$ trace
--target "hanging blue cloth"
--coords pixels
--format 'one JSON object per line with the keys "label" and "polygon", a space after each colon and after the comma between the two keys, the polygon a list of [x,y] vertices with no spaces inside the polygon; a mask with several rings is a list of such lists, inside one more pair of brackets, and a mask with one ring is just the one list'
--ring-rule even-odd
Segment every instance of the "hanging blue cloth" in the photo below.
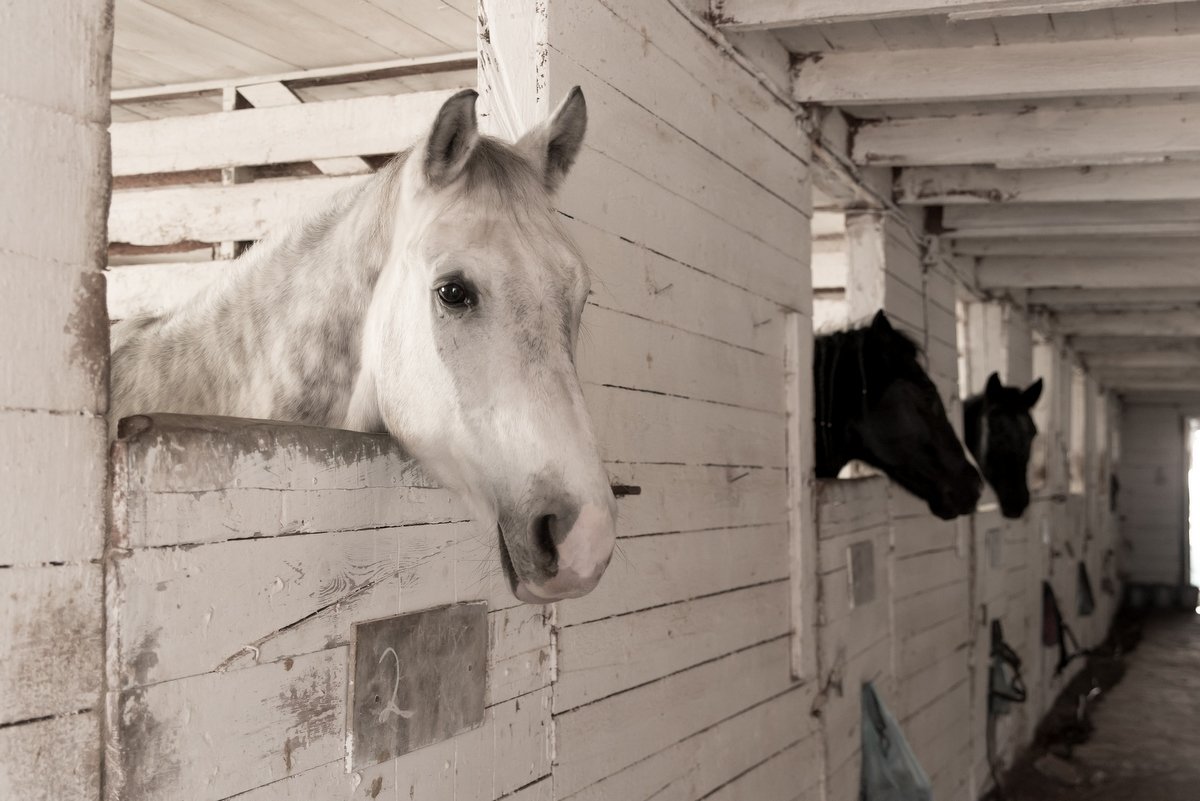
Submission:
{"label": "hanging blue cloth", "polygon": [[929,780],[906,741],[898,724],[882,703],[872,683],[868,682],[862,686],[862,757],[860,801],[932,801],[932,790]]}

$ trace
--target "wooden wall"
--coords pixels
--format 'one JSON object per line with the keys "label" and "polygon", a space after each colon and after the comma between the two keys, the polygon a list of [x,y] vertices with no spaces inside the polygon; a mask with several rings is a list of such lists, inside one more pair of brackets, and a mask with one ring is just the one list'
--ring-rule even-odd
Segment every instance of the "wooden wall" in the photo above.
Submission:
{"label": "wooden wall", "polygon": [[0,228],[0,444],[0,599],[0,797],[8,799],[94,801],[98,798],[101,750],[99,705],[103,666],[102,556],[106,483],[104,465],[108,346],[103,310],[104,219],[108,196],[108,51],[112,37],[109,4],[100,0],[7,4],[0,36],[0,162],[5,188]]}

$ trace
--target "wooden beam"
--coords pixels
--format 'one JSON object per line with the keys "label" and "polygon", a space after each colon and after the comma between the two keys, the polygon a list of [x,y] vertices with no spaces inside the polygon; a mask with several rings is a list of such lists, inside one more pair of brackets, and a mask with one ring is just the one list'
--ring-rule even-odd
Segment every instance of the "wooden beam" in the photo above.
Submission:
{"label": "wooden beam", "polygon": [[725,29],[739,30],[778,28],[903,17],[948,14],[955,18],[972,19],[983,17],[1078,12],[1099,9],[1163,3],[1168,0],[1014,0],[717,0],[713,4],[713,17],[718,26]]}
{"label": "wooden beam", "polygon": [[1090,204],[1052,203],[1004,204],[992,206],[967,205],[946,207],[941,221],[946,234],[958,239],[977,237],[1081,236],[1098,235],[1200,235],[1200,201],[1158,201],[1144,203],[1122,202]]}
{"label": "wooden beam", "polygon": [[[859,167],[851,161],[850,154],[853,127],[848,119],[839,109],[821,109],[813,113],[816,126],[812,150],[812,179],[815,206],[828,209],[884,209],[891,199],[893,175],[891,169]],[[823,197],[823,202],[817,203],[818,193]]]}
{"label": "wooden beam", "polygon": [[965,116],[910,118],[873,121],[862,124],[855,134],[852,155],[854,162],[864,165],[916,166],[983,164],[1014,168],[1146,163],[1160,162],[1168,158],[1200,158],[1200,101],[1107,108],[1049,108]]}
{"label": "wooden beam", "polygon": [[474,52],[460,52],[435,56],[396,59],[378,62],[320,68],[257,76],[230,78],[115,90],[111,94],[112,103],[117,104],[166,100],[215,93],[251,82],[257,83],[282,82],[292,88],[378,80],[424,74],[475,69],[478,62]]}
{"label": "wooden beam", "polygon": [[[259,83],[239,86],[235,91],[253,108],[264,108],[301,105],[303,101],[283,82],[276,82]],[[371,165],[359,156],[346,156],[334,158],[313,160],[314,165],[325,175],[358,175],[372,172]]]}
{"label": "wooden beam", "polygon": [[1098,258],[995,256],[978,259],[976,276],[980,287],[985,290],[1050,288],[1113,289],[1200,287],[1200,270],[1195,257]]}
{"label": "wooden beam", "polygon": [[1200,310],[1162,310],[1147,312],[1138,311],[1122,312],[1061,312],[1055,315],[1057,329],[1069,335],[1086,336],[1119,336],[1142,337],[1158,336],[1173,337],[1200,337]]}
{"label": "wooden beam", "polygon": [[1088,367],[1100,370],[1109,369],[1194,368],[1200,372],[1200,351],[1160,351],[1145,350],[1133,352],[1129,351],[1101,352],[1087,354],[1084,358]]}
{"label": "wooden beam", "polygon": [[109,241],[144,246],[165,245],[188,241],[207,242],[260,240],[273,226],[309,210],[342,189],[365,180],[360,176],[310,178],[229,185],[208,185],[113,192],[109,216]]}
{"label": "wooden beam", "polygon": [[1063,96],[1116,95],[1183,92],[1200,86],[1200,36],[1165,36],[1156,38],[1050,41],[987,47],[843,51],[825,52],[797,63],[792,93],[797,101],[840,106],[1002,100]]}
{"label": "wooden beam", "polygon": [[1193,257],[1200,253],[1200,238],[1176,237],[1111,237],[1101,236],[1073,237],[1002,238],[970,238],[952,241],[951,249],[957,256],[1018,256],[1127,258],[1132,259],[1178,257]]}
{"label": "wooden beam", "polygon": [[452,95],[453,91],[431,91],[401,95],[379,96],[261,109],[255,109],[115,124],[111,126],[113,175],[132,175],[234,166],[285,163],[329,158],[394,153],[411,146],[426,131],[443,102]]}
{"label": "wooden beam", "polygon": [[1195,200],[1200,199],[1200,162],[1171,162],[1160,164],[1136,165],[1111,165],[1041,169],[1006,170],[983,166],[919,167],[900,170],[894,187],[897,203],[927,205],[988,204],[1002,203]]}
{"label": "wooden beam", "polygon": [[1077,308],[1086,307],[1093,310],[1129,307],[1167,307],[1200,304],[1200,278],[1195,287],[1139,288],[1050,288],[1029,290],[1025,296],[1025,302],[1029,305],[1056,308]]}
{"label": "wooden beam", "polygon": [[1152,336],[1076,335],[1068,338],[1067,343],[1071,349],[1083,355],[1085,359],[1094,353],[1143,352],[1158,352],[1193,353],[1200,354],[1200,340],[1184,339],[1174,337]]}

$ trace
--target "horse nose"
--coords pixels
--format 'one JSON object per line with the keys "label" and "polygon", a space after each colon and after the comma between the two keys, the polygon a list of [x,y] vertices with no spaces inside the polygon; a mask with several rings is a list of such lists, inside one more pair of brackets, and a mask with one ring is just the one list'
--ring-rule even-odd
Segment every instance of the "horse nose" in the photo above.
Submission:
{"label": "horse nose", "polygon": [[559,512],[535,516],[531,522],[530,538],[538,552],[541,561],[552,566],[552,574],[543,581],[519,579],[515,591],[517,598],[527,603],[547,603],[585,595],[597,585],[611,558],[615,543],[615,515],[611,505],[585,503],[573,513]]}

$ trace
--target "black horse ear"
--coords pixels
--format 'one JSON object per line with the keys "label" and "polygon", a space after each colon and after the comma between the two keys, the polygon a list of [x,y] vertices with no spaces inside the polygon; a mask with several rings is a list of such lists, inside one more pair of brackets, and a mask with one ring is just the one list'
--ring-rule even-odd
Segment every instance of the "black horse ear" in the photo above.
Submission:
{"label": "black horse ear", "polygon": [[479,140],[475,109],[478,93],[474,90],[462,90],[446,100],[439,112],[427,139],[423,156],[424,175],[429,184],[435,187],[443,187],[454,181],[462,171]]}
{"label": "black horse ear", "polygon": [[1022,392],[1021,399],[1027,409],[1033,407],[1037,402],[1041,395],[1043,388],[1043,380],[1039,378]]}
{"label": "black horse ear", "polygon": [[1000,378],[998,372],[993,372],[987,379],[985,390],[985,396],[990,400],[997,401],[1001,398],[1004,388]]}
{"label": "black horse ear", "polygon": [[883,336],[887,336],[894,333],[894,329],[888,318],[883,310],[879,310],[873,318],[870,327],[871,332],[876,335]]}

